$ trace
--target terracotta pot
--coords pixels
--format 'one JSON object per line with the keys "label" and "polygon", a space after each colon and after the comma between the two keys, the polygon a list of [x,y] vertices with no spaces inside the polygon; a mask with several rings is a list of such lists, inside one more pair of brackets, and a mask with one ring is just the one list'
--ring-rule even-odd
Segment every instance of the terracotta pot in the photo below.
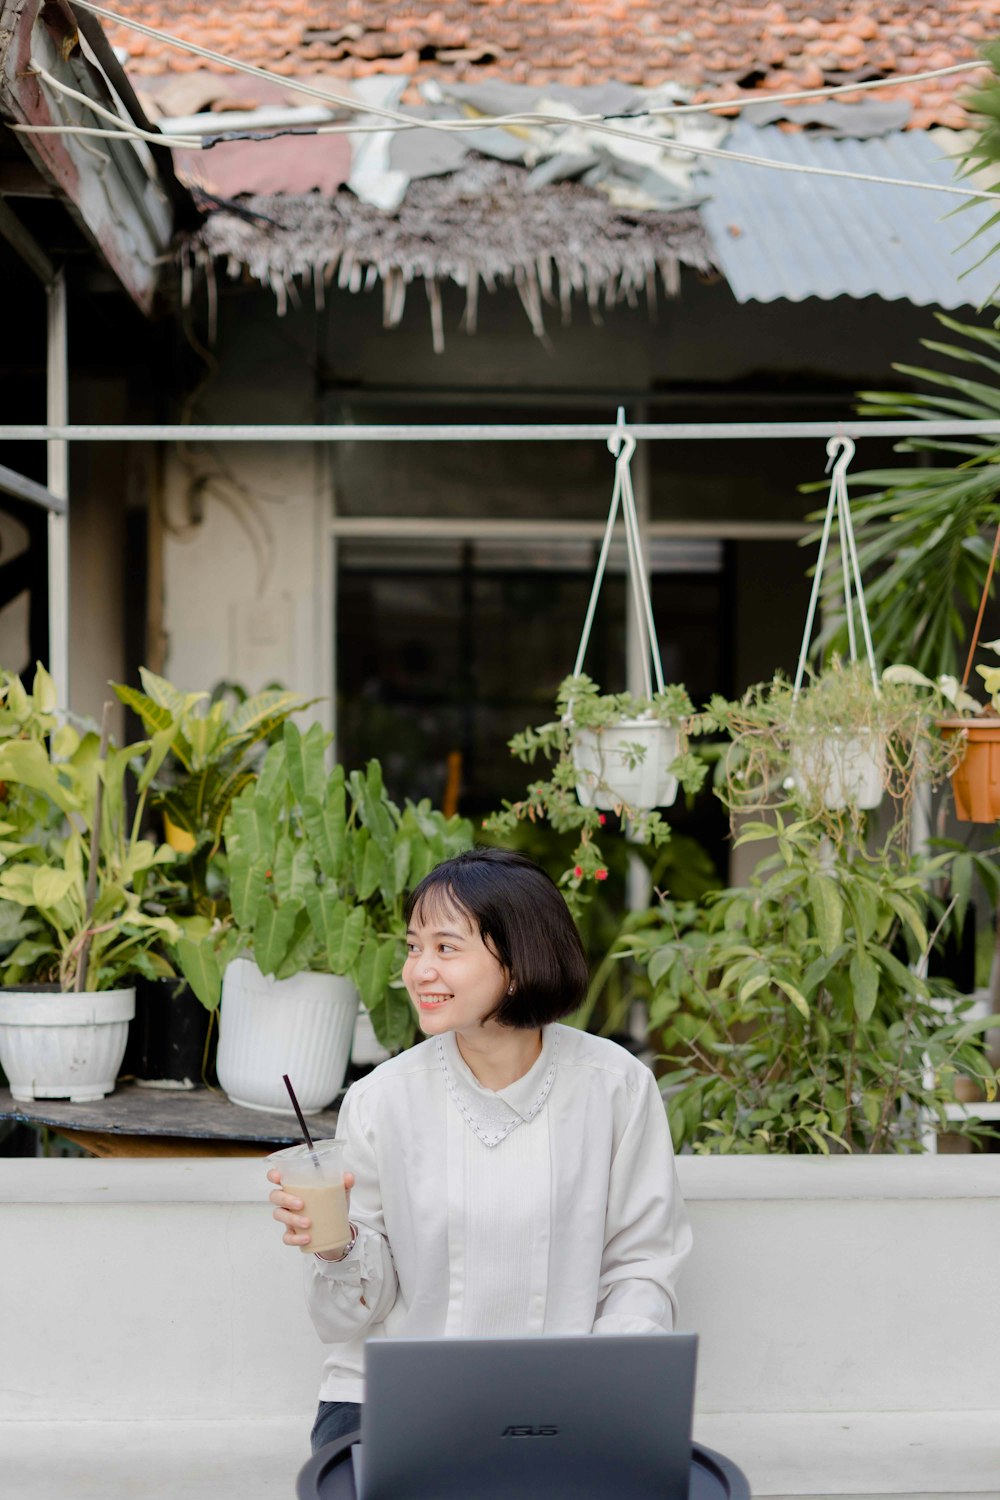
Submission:
{"label": "terracotta pot", "polygon": [[960,734],[965,739],[965,756],[950,777],[955,798],[956,815],[959,820],[988,824],[1000,821],[1000,717],[958,718],[939,721],[938,728],[947,737]]}

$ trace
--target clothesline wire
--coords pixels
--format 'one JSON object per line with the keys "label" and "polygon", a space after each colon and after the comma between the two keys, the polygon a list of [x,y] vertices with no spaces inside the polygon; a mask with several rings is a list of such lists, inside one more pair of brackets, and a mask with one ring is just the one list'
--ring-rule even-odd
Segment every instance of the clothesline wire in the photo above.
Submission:
{"label": "clothesline wire", "polygon": [[[941,184],[783,161],[666,138],[661,144],[664,150],[806,175],[866,182],[884,186],[919,189],[972,200],[996,199],[995,189],[971,189],[952,184]],[[117,135],[159,145],[165,144],[192,150],[210,149],[205,141],[198,137],[156,135],[122,122],[124,128],[118,130],[72,125],[45,126],[18,124],[10,128],[23,133],[59,133],[109,137]],[[120,121],[121,117],[114,114],[84,94],[66,85],[35,62],[31,70],[57,93],[74,99],[103,118]],[[496,121],[415,121],[404,115],[405,129],[444,127],[464,130],[491,127]],[[585,126],[590,131],[649,144],[655,143],[655,137],[588,119]],[[346,124],[294,132],[300,134],[350,133],[359,129],[366,132],[404,128],[394,125],[356,127]],[[551,120],[563,125],[584,123],[584,119],[538,115],[535,120]],[[527,123],[532,117],[517,117]]]}

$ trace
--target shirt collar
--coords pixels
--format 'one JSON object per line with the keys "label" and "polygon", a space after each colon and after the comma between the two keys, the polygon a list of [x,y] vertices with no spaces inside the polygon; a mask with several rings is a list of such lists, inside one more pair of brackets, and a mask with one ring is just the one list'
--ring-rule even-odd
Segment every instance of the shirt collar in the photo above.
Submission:
{"label": "shirt collar", "polygon": [[521,1124],[530,1122],[544,1105],[554,1081],[559,1037],[556,1027],[542,1027],[542,1051],[527,1073],[502,1090],[493,1091],[481,1084],[463,1059],[454,1032],[444,1033],[436,1039],[437,1054],[443,1070],[450,1098],[479,1139],[488,1146],[495,1146]]}

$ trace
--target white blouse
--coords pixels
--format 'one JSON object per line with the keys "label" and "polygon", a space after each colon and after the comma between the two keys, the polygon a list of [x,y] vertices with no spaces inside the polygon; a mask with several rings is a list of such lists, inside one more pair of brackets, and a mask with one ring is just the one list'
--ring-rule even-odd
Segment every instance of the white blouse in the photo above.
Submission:
{"label": "white blouse", "polygon": [[347,1143],[345,1165],[357,1178],[351,1197],[351,1221],[359,1228],[355,1248],[343,1262],[306,1260],[308,1307],[319,1337],[334,1346],[324,1365],[321,1400],[363,1401],[363,1344],[366,1337],[506,1336],[594,1333],[654,1333],[671,1330],[677,1312],[674,1282],[691,1245],[691,1231],[678,1186],[664,1106],[651,1071],[620,1046],[558,1023],[543,1028],[541,1054],[526,1075],[497,1093],[482,1086],[462,1059],[453,1032],[426,1041],[383,1064],[350,1088],[341,1106],[337,1135]]}

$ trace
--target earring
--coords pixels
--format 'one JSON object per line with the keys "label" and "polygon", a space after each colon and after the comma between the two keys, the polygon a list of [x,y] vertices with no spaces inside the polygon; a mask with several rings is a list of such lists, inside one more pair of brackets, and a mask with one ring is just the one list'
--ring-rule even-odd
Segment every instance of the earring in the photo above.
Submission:
{"label": "earring", "polygon": [[515,991],[515,986],[513,982],[511,982],[508,987],[507,992],[507,996],[512,996]]}

